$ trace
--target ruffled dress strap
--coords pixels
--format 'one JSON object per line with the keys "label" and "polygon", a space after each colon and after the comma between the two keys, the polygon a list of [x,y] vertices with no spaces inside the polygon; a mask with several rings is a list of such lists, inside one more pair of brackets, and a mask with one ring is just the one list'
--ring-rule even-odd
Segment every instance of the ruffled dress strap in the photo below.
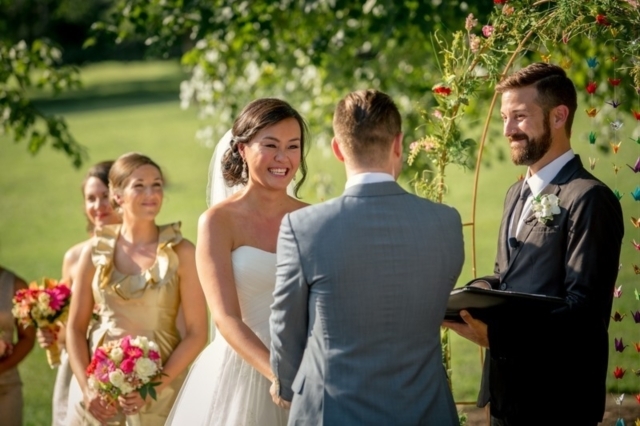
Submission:
{"label": "ruffled dress strap", "polygon": [[147,283],[152,283],[158,285],[162,285],[168,280],[172,279],[177,272],[179,264],[179,260],[177,255],[173,249],[177,244],[181,242],[183,238],[181,232],[181,221],[173,223],[159,226],[159,236],[158,247],[156,255],[156,260],[151,268],[144,273]]}
{"label": "ruffled dress strap", "polygon": [[93,263],[96,268],[96,276],[98,280],[99,287],[103,288],[109,283],[114,266],[113,257],[117,238],[120,232],[121,224],[103,226],[101,230],[97,231],[92,243],[92,247],[91,254]]}

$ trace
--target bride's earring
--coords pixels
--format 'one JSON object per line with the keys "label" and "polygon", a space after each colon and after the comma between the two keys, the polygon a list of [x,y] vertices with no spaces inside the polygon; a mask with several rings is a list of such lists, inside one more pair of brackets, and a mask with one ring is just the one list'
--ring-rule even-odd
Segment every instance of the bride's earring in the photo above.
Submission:
{"label": "bride's earring", "polygon": [[242,180],[246,180],[248,178],[247,169],[247,165],[245,160],[243,157],[243,163],[241,175]]}

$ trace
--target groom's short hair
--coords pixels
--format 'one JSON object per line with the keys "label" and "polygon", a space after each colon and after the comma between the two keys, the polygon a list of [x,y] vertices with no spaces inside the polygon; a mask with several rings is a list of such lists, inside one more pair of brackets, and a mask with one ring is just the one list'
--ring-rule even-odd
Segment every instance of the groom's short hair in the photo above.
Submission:
{"label": "groom's short hair", "polygon": [[337,104],[333,119],[333,125],[335,136],[342,150],[351,155],[356,162],[365,165],[375,165],[385,158],[395,137],[401,132],[401,119],[400,114],[393,100],[386,94],[377,90],[370,89],[357,91],[350,93]]}

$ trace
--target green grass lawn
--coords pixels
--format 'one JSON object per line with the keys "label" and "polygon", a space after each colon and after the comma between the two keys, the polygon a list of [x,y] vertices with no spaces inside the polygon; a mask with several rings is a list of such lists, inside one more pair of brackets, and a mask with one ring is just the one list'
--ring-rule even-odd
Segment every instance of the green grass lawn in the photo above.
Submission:
{"label": "green grass lawn", "polygon": [[[115,158],[125,152],[138,151],[150,156],[162,166],[169,182],[159,223],[182,220],[184,236],[195,242],[197,217],[205,208],[205,192],[211,149],[200,145],[193,135],[202,122],[198,121],[194,110],[183,111],[179,108],[178,85],[184,75],[177,64],[167,63],[119,64],[108,63],[83,70],[85,89],[55,101],[43,99],[40,104],[49,111],[64,114],[76,139],[89,149],[90,161],[80,170],[74,170],[64,155],[47,148],[35,156],[28,155],[24,142],[16,144],[0,136],[0,264],[12,269],[29,281],[45,276],[59,277],[62,257],[68,247],[86,238],[80,188],[81,181],[88,166],[98,161]],[[623,296],[615,301],[614,307],[627,315],[621,323],[611,323],[611,337],[624,335],[627,345],[639,340],[638,327],[630,318],[629,312],[640,308],[640,303],[633,295],[638,279],[631,266],[640,263],[640,253],[633,248],[630,240],[640,241],[639,231],[631,226],[629,216],[640,217],[640,206],[629,194],[640,182],[640,175],[633,174],[624,164],[633,164],[640,151],[627,137],[638,136],[635,122],[625,118],[624,141],[617,156],[597,152],[585,141],[590,125],[579,111],[573,145],[586,164],[590,155],[600,157],[595,174],[607,183],[623,192],[626,231],[619,284],[623,285]],[[475,247],[477,266],[475,275],[491,274],[505,191],[523,170],[509,163],[493,161],[490,166],[483,166],[480,174]],[[20,368],[24,384],[26,425],[45,425],[49,423],[51,397],[55,372],[48,368],[43,351],[36,347]],[[338,195],[342,189],[345,179],[342,167],[324,148],[313,146],[308,154],[310,176],[302,192],[303,199],[312,203]],[[458,401],[474,400],[480,381],[480,355],[477,347],[453,336],[453,379],[454,393]],[[448,171],[446,203],[459,209],[465,222],[471,222],[473,171],[453,167]],[[612,352],[610,370],[616,365],[640,368],[640,357],[632,346],[621,354]],[[622,381],[610,381],[611,390],[639,393],[638,378],[629,372]],[[459,282],[464,283],[473,277],[472,266],[471,226],[465,229],[467,263]],[[495,153],[499,146],[508,149],[503,137],[492,141],[489,150]],[[469,136],[478,137],[481,123],[472,123]],[[613,173],[613,161],[622,168],[617,176]],[[571,390],[571,384],[559,380],[558,385]],[[494,125],[501,125],[496,115]]]}

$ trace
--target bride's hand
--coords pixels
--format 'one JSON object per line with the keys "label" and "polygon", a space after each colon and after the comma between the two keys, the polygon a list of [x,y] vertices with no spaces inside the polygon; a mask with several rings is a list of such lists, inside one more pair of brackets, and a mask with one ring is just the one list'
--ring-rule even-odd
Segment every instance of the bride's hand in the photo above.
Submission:
{"label": "bride's hand", "polygon": [[279,407],[285,409],[289,409],[291,405],[291,402],[285,400],[279,396],[279,383],[278,379],[273,380],[270,388],[270,392],[273,402]]}

